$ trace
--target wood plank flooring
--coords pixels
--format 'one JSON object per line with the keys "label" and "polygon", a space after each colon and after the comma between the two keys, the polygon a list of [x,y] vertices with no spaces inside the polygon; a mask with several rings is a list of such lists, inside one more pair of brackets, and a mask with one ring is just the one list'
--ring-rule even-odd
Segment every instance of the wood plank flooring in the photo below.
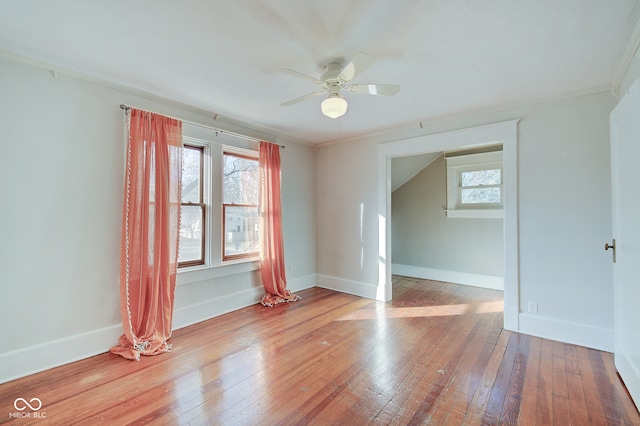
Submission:
{"label": "wood plank flooring", "polygon": [[[612,354],[502,330],[502,292],[431,281],[394,276],[394,301],[387,304],[319,288],[301,291],[302,301],[272,308],[255,305],[176,331],[172,338],[173,352],[132,362],[107,353],[0,385],[0,423],[69,425],[73,424],[266,425],[388,424],[393,425],[640,425],[640,416],[616,375]],[[39,398],[43,404],[38,413],[46,418],[15,418],[15,398]]]}

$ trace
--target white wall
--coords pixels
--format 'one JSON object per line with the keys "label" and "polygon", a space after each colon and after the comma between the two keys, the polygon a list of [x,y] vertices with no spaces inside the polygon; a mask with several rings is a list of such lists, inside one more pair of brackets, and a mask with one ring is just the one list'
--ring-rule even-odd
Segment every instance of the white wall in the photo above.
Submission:
{"label": "white wall", "polygon": [[451,218],[446,216],[447,198],[447,172],[444,155],[440,156],[409,181],[392,193],[392,253],[394,273],[406,274],[415,271],[419,277],[480,286],[486,286],[489,281],[493,284],[491,288],[502,289],[502,278],[504,270],[503,255],[503,224],[500,218],[479,219],[475,218]]}
{"label": "white wall", "polygon": [[358,141],[349,143],[332,145],[319,149],[316,154],[317,252],[317,282],[320,286],[372,298],[375,298],[378,275],[378,248],[377,187],[377,156],[376,145],[367,141]]}
{"label": "white wall", "polygon": [[[519,118],[518,175],[520,302],[519,329],[528,333],[608,350],[612,349],[613,306],[611,256],[602,249],[603,243],[611,238],[608,115],[616,101],[610,94],[595,94],[427,125],[424,128],[362,140],[327,145],[320,148],[317,157],[318,213],[318,262],[319,284],[348,291],[360,290],[369,297],[378,280],[378,230],[375,189],[377,184],[376,144]],[[528,301],[538,301],[539,311],[534,315],[525,313]],[[356,231],[360,222],[364,224],[361,237]]]}
{"label": "white wall", "polygon": [[[95,83],[61,74],[56,78],[47,70],[0,56],[0,196],[2,200],[0,216],[0,286],[3,301],[0,318],[0,382],[107,350],[122,332],[119,310],[119,249],[124,162],[123,113],[119,105],[124,103],[191,121],[257,137],[269,137],[263,133],[236,125],[220,123],[194,109],[140,95],[131,91]],[[295,290],[313,286],[315,282],[314,152],[311,147],[287,140],[277,140],[287,146],[282,153],[283,215],[289,286]],[[179,274],[174,329],[256,302],[263,292],[255,265],[250,263]]]}

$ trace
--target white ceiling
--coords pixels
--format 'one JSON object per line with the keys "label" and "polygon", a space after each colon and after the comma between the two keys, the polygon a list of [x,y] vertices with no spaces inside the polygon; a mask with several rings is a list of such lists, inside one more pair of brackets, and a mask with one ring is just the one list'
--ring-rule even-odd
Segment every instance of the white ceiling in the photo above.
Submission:
{"label": "white ceiling", "polygon": [[[639,0],[305,0],[185,0],[120,0],[98,1],[74,0],[1,0],[0,5],[0,51],[36,60],[59,70],[66,70],[117,83],[214,113],[308,143],[319,143],[413,126],[431,120],[609,89],[640,14]],[[335,60],[347,61],[359,51],[377,56],[378,61],[353,82],[401,84],[400,94],[390,97],[345,94],[350,106],[346,115],[335,121],[320,114],[321,96],[287,108],[279,104],[318,89],[312,82],[283,73],[280,68],[289,68],[319,78],[325,64]]]}

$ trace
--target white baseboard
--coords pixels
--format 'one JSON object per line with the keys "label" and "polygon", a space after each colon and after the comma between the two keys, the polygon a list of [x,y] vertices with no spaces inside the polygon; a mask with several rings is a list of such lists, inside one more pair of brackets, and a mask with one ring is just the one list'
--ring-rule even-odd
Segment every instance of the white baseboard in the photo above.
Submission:
{"label": "white baseboard", "polygon": [[422,267],[398,264],[392,264],[392,274],[418,278],[453,283],[498,290],[504,290],[504,281],[503,277],[469,273]]}
{"label": "white baseboard", "polygon": [[22,377],[106,352],[116,343],[123,332],[122,325],[118,324],[70,336],[52,341],[46,342],[0,354],[0,384]]}
{"label": "white baseboard", "polygon": [[[264,294],[264,290],[261,286],[235,293],[224,295],[175,310],[173,320],[173,329],[179,329],[218,316],[258,303]],[[287,287],[289,291],[294,292],[313,287],[315,286],[315,275],[309,275],[303,277],[287,280]]]}
{"label": "white baseboard", "polygon": [[[116,343],[123,332],[121,323],[114,325],[19,349],[0,354],[0,384],[19,378],[106,352]],[[258,303],[265,291],[260,287],[244,291],[226,295],[175,310],[173,321],[174,330]],[[306,276],[288,280],[287,286],[290,291],[294,292],[309,288],[314,287],[316,278],[314,274]]]}
{"label": "white baseboard", "polygon": [[230,294],[222,295],[218,297],[180,308],[175,310],[173,316],[173,329],[177,330],[212,318],[239,309],[249,306],[258,302],[264,293],[263,287],[256,287],[250,289]]}
{"label": "white baseboard", "polygon": [[287,288],[292,292],[302,291],[303,290],[317,286],[316,285],[316,274],[309,275],[293,279],[287,281]]}
{"label": "white baseboard", "polygon": [[344,279],[336,277],[319,274],[316,274],[316,286],[336,291],[370,299],[376,299],[377,291],[377,286],[372,284]]}
{"label": "white baseboard", "polygon": [[614,348],[614,333],[612,329],[608,329],[559,320],[534,314],[524,313],[519,314],[519,332],[552,340],[564,342],[608,352],[613,352]]}
{"label": "white baseboard", "polygon": [[[106,352],[115,343],[122,333],[122,326],[118,324],[99,329],[28,347],[0,354],[0,383],[4,383],[18,378]],[[574,344],[605,351],[612,352],[614,347],[613,330],[606,329],[552,319],[533,314],[521,313],[518,319],[520,332],[540,337]],[[258,302],[263,293],[262,288],[255,288],[249,290],[228,295],[179,309],[174,314],[174,329],[182,328]],[[371,284],[318,274],[288,280],[288,289],[294,292],[317,286],[370,299],[376,299],[376,286]],[[400,275],[413,276],[405,272]],[[394,264],[394,273],[401,273],[396,270]],[[453,282],[449,280],[438,279],[444,281]]]}

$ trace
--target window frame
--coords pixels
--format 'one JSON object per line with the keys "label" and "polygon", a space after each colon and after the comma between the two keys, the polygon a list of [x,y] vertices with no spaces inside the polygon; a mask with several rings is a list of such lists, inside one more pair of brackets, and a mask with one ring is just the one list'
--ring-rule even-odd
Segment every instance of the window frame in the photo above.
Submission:
{"label": "window frame", "polygon": [[[445,157],[447,173],[447,207],[446,211],[447,217],[456,218],[503,218],[504,190],[504,173],[502,157],[502,150],[481,153],[457,155]],[[500,203],[462,203],[462,190],[465,188],[474,188],[461,186],[462,174],[466,172],[486,170],[494,170],[499,168],[501,181],[499,185],[489,185],[500,188]]]}
{"label": "window frame", "polygon": [[205,265],[207,256],[206,249],[208,241],[207,235],[208,227],[206,226],[207,222],[207,205],[205,197],[205,188],[206,184],[205,177],[206,176],[205,169],[206,146],[198,143],[191,139],[186,142],[183,141],[183,149],[191,149],[200,151],[200,169],[199,202],[196,203],[181,201],[180,206],[182,212],[182,206],[199,206],[201,210],[201,255],[200,259],[178,262],[178,268],[185,268]]}
{"label": "window frame", "polygon": [[220,189],[221,203],[221,261],[224,263],[229,262],[259,259],[260,253],[259,246],[256,251],[226,255],[226,209],[229,207],[251,207],[255,208],[259,217],[259,204],[229,203],[224,203],[224,168],[225,156],[232,156],[249,160],[259,162],[259,155],[258,151],[231,146],[223,145],[222,149],[221,164],[221,185]]}

